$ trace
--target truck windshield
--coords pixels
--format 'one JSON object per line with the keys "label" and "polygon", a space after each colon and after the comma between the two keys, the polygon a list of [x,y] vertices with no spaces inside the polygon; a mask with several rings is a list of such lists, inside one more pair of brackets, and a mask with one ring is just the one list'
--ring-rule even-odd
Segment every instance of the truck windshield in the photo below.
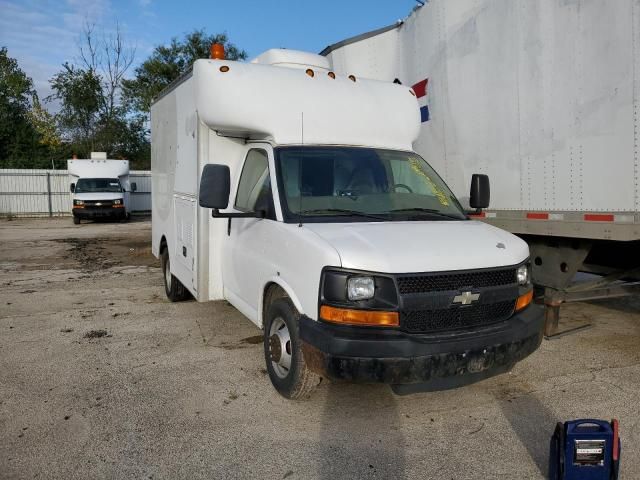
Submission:
{"label": "truck windshield", "polygon": [[77,181],[75,193],[110,192],[122,192],[122,188],[118,179],[106,178],[82,178]]}
{"label": "truck windshield", "polygon": [[466,216],[459,202],[436,172],[417,154],[409,152],[355,147],[301,147],[280,147],[275,150],[279,185],[285,221],[328,221],[327,216],[339,221],[441,220],[464,220]]}

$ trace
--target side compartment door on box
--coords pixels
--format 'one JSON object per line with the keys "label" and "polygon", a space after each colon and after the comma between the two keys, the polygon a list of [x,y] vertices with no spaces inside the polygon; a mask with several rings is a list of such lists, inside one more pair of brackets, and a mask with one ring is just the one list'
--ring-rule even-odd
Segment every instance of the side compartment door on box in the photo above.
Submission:
{"label": "side compartment door on box", "polygon": [[194,261],[196,230],[196,210],[197,206],[195,198],[186,196],[174,195],[174,208],[176,232],[175,239],[176,237],[175,248],[172,257],[172,272],[191,293],[195,295],[197,291],[197,287],[195,279],[197,278],[197,269]]}

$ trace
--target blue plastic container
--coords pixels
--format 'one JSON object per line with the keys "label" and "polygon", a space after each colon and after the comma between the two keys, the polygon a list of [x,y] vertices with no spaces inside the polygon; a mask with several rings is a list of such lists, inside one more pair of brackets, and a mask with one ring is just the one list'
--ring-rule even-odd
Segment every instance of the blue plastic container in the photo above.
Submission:
{"label": "blue plastic container", "polygon": [[618,479],[620,452],[620,446],[617,419],[610,422],[592,419],[581,419],[558,424],[551,441],[549,478],[553,480],[614,480]]}

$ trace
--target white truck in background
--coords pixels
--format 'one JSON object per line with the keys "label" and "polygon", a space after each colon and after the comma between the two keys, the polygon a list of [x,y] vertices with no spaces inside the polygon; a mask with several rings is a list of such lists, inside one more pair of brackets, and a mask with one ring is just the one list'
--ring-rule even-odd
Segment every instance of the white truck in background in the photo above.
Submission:
{"label": "white truck in background", "polygon": [[[420,100],[422,127],[413,148],[441,173],[456,195],[466,204],[468,183],[473,173],[485,173],[492,179],[492,208],[477,213],[481,220],[514,233],[527,241],[531,250],[533,283],[544,288],[549,319],[547,333],[552,334],[557,328],[559,306],[562,302],[640,293],[640,259],[640,0],[593,1],[431,0],[413,10],[405,21],[334,44],[322,51],[337,72],[413,86]],[[592,281],[573,283],[578,271],[605,275]]]}
{"label": "white truck in background", "polygon": [[110,218],[120,220],[128,220],[130,216],[130,192],[136,191],[136,183],[129,180],[129,160],[108,160],[105,152],[91,152],[91,159],[71,159],[67,161],[67,167],[70,179],[70,190],[72,194],[72,212],[74,224],[80,224],[82,219],[96,219]]}
{"label": "white truck in background", "polygon": [[[192,297],[199,301],[227,300],[264,332],[265,363],[272,384],[285,398],[303,398],[321,378],[391,384],[396,393],[451,388],[502,373],[537,349],[542,339],[543,309],[533,304],[527,243],[508,232],[470,219],[438,174],[411,148],[420,127],[420,113],[414,90],[405,86],[334,73],[325,57],[291,50],[269,50],[248,64],[224,60],[213,47],[215,59],[195,61],[193,69],[164,90],[151,106],[152,162],[152,253],[161,259],[166,296],[173,302]],[[489,202],[488,179],[480,175],[472,179],[472,205],[485,208]]]}

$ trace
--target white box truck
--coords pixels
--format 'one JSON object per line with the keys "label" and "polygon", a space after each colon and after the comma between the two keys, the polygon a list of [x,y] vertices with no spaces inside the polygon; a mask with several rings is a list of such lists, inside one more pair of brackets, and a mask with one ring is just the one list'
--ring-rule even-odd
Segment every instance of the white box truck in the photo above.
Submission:
{"label": "white box truck", "polygon": [[128,220],[130,216],[130,192],[136,191],[136,183],[129,180],[129,160],[108,160],[105,152],[91,152],[91,159],[71,159],[67,161],[67,167],[70,180],[70,190],[72,194],[72,212],[74,224],[79,224],[84,219],[110,218],[120,220]]}
{"label": "white box truck", "polygon": [[[270,50],[248,63],[216,59],[196,61],[191,71],[165,90],[152,105],[152,252],[161,259],[166,294],[173,302],[192,296],[199,301],[227,300],[263,331],[265,363],[273,386],[286,398],[302,398],[320,379],[389,383],[396,393],[451,388],[502,373],[537,349],[542,339],[543,313],[532,301],[527,243],[504,230],[468,218],[455,196],[430,165],[411,149],[420,127],[420,112],[414,91],[405,86],[334,73],[325,57],[291,50]],[[479,174],[472,180],[472,205],[487,206],[489,193],[486,178]]]}
{"label": "white box truck", "polygon": [[[461,201],[467,203],[467,183],[474,173],[488,174],[492,181],[492,206],[481,214],[481,220],[520,235],[531,248],[533,282],[545,289],[550,334],[556,327],[560,302],[640,293],[640,73],[640,4],[639,0],[591,1],[431,0],[397,24],[339,42],[322,51],[337,72],[386,81],[396,80],[413,87],[420,98],[422,127],[413,148],[438,170]],[[573,283],[579,270],[605,276],[590,282]]]}

